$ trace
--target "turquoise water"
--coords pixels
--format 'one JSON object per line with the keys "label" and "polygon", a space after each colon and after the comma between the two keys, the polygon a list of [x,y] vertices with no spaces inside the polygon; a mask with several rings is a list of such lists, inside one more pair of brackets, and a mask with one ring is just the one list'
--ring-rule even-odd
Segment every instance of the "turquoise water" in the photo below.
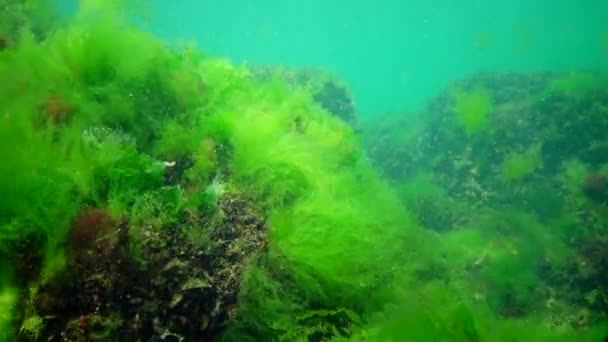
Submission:
{"label": "turquoise water", "polygon": [[595,69],[608,67],[608,2],[587,0],[543,1],[459,1],[457,6],[453,1],[398,1],[394,0],[368,1],[325,0],[297,1],[266,0],[260,1],[233,0],[227,1],[181,1],[155,0],[155,13],[152,29],[165,38],[192,40],[209,53],[228,57],[238,63],[316,66],[331,70],[351,85],[360,114],[364,116],[397,111],[418,109],[449,82],[480,71],[530,71]]}

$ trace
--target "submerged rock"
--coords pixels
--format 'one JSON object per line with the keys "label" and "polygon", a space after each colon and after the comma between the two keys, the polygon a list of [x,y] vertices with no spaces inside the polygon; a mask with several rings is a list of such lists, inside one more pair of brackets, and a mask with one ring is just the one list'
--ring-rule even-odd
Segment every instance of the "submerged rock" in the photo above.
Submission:
{"label": "submerged rock", "polygon": [[329,113],[342,120],[354,128],[358,128],[358,122],[356,109],[352,94],[345,83],[341,82],[338,78],[326,71],[319,69],[292,69],[279,66],[269,66],[267,67],[254,67],[253,72],[255,78],[262,81],[270,79],[273,77],[278,77],[286,81],[293,87],[305,88],[311,91],[314,101]]}
{"label": "submerged rock", "polygon": [[[421,226],[435,231],[448,239],[470,235],[480,239],[495,239],[515,248],[510,252],[505,248],[491,248],[492,258],[484,247],[477,259],[485,261],[470,271],[470,275],[486,288],[484,296],[498,315],[515,318],[545,311],[553,320],[583,329],[605,317],[606,311],[606,285],[605,229],[608,224],[608,217],[605,204],[608,200],[608,158],[606,133],[608,129],[608,78],[602,74],[590,72],[577,73],[501,74],[485,73],[452,83],[443,93],[430,101],[426,109],[418,115],[406,114],[382,118],[369,124],[363,136],[369,157],[390,180]],[[528,279],[526,286],[509,282],[496,275],[497,268],[520,280]],[[582,320],[573,319],[578,311],[589,313]],[[466,240],[468,250],[474,250],[475,239]],[[564,304],[546,306],[557,298]]]}
{"label": "submerged rock", "polygon": [[[133,236],[126,234],[128,229],[136,229],[135,223],[116,220],[105,209],[95,208],[85,210],[75,219],[70,238],[70,260],[68,277],[55,280],[40,289],[33,300],[33,311],[40,314],[39,335],[44,340],[59,339],[69,341],[99,341],[103,340],[160,341],[171,335],[190,341],[206,340],[220,331],[233,317],[242,276],[249,259],[263,250],[266,244],[264,217],[251,201],[236,193],[227,193],[221,199],[216,214],[185,215],[181,224],[159,230],[143,222],[143,232],[139,246],[144,249],[145,263],[136,263],[128,253]],[[201,245],[201,240],[194,238],[197,230],[209,236],[208,245]]]}

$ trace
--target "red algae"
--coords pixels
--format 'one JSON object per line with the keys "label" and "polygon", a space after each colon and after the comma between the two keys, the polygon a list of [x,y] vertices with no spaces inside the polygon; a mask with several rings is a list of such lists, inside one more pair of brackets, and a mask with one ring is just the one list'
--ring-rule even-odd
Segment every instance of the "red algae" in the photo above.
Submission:
{"label": "red algae", "polygon": [[594,200],[602,202],[608,199],[608,176],[598,173],[594,173],[588,175],[585,179],[583,185],[583,192],[590,198]]}
{"label": "red algae", "polygon": [[49,96],[44,104],[44,111],[50,121],[55,124],[60,124],[65,122],[71,117],[74,112],[74,106],[61,97],[56,95]]}

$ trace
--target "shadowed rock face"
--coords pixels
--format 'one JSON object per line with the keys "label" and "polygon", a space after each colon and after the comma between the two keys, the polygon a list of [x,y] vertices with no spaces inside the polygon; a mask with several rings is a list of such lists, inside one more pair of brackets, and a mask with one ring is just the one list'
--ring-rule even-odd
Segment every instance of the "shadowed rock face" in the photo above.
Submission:
{"label": "shadowed rock face", "polygon": [[[218,211],[214,214],[183,211],[178,225],[160,230],[143,225],[140,244],[146,263],[136,263],[128,253],[130,243],[127,231],[135,228],[129,223],[116,221],[104,210],[98,208],[85,210],[76,218],[70,239],[69,276],[49,284],[40,290],[34,301],[35,311],[46,320],[41,336],[43,340],[60,338],[70,341],[85,341],[111,339],[134,341],[159,341],[174,340],[202,341],[211,339],[233,318],[242,276],[248,259],[266,248],[265,218],[250,200],[240,195],[227,193],[218,202]],[[186,225],[190,231],[198,230],[208,237],[207,245],[196,244],[183,233]]]}
{"label": "shadowed rock face", "polygon": [[351,126],[356,128],[358,122],[356,108],[352,96],[346,86],[342,85],[339,81],[322,70],[313,69],[313,70],[286,69],[278,66],[269,66],[267,67],[254,67],[253,72],[254,78],[263,81],[278,76],[292,86],[308,88],[311,87],[316,90],[313,93],[313,98],[323,109],[347,123]]}
{"label": "shadowed rock face", "polygon": [[346,89],[332,82],[326,82],[318,93],[314,95],[314,100],[321,105],[324,109],[343,120],[352,126],[354,126],[357,121],[355,108],[351,98]]}

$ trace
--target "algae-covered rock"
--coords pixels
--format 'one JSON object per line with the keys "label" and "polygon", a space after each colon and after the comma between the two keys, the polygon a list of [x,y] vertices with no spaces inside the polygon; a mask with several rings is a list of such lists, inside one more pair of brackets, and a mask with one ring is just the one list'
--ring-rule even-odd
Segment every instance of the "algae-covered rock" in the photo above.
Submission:
{"label": "algae-covered rock", "polygon": [[254,68],[254,75],[257,79],[264,80],[272,79],[274,76],[287,81],[291,86],[304,88],[310,90],[313,95],[313,99],[324,109],[354,127],[358,127],[358,123],[357,114],[353,97],[347,84],[335,76],[328,72],[321,69],[307,68],[300,69],[294,68],[292,69],[279,66],[272,66],[270,67],[258,67]]}
{"label": "algae-covered rock", "polygon": [[[472,261],[466,274],[477,282],[474,290],[498,315],[518,318],[543,312],[554,321],[580,328],[596,324],[606,313],[605,303],[596,299],[606,295],[603,276],[597,272],[605,267],[601,245],[607,234],[608,213],[606,209],[606,168],[608,153],[603,153],[608,129],[608,78],[602,73],[578,72],[572,73],[516,74],[481,74],[451,84],[448,89],[431,101],[422,113],[397,115],[371,123],[363,134],[369,157],[397,188],[403,202],[411,209],[422,226],[439,232],[446,240],[446,249],[456,248],[454,237],[478,232],[490,247],[483,248]],[[589,312],[583,325],[571,319],[578,310]],[[544,304],[556,298],[564,299],[566,309]],[[467,245],[471,252],[479,241],[469,241]]]}
{"label": "algae-covered rock", "polygon": [[[608,129],[606,79],[604,75],[588,73],[558,74],[482,74],[466,80],[455,82],[445,92],[429,103],[427,110],[420,114],[394,118],[390,126],[399,128],[391,130],[388,123],[384,129],[379,122],[366,133],[367,146],[370,156],[389,177],[400,179],[410,178],[421,170],[431,171],[436,182],[456,196],[470,202],[498,203],[510,199],[523,185],[533,187],[557,177],[565,161],[575,159],[597,170],[608,161],[600,151],[605,138],[603,132]],[[474,135],[471,127],[462,125],[463,115],[480,116],[485,116],[483,126],[476,126]],[[392,136],[407,136],[407,140],[395,141]],[[542,177],[546,181],[538,181]]]}

